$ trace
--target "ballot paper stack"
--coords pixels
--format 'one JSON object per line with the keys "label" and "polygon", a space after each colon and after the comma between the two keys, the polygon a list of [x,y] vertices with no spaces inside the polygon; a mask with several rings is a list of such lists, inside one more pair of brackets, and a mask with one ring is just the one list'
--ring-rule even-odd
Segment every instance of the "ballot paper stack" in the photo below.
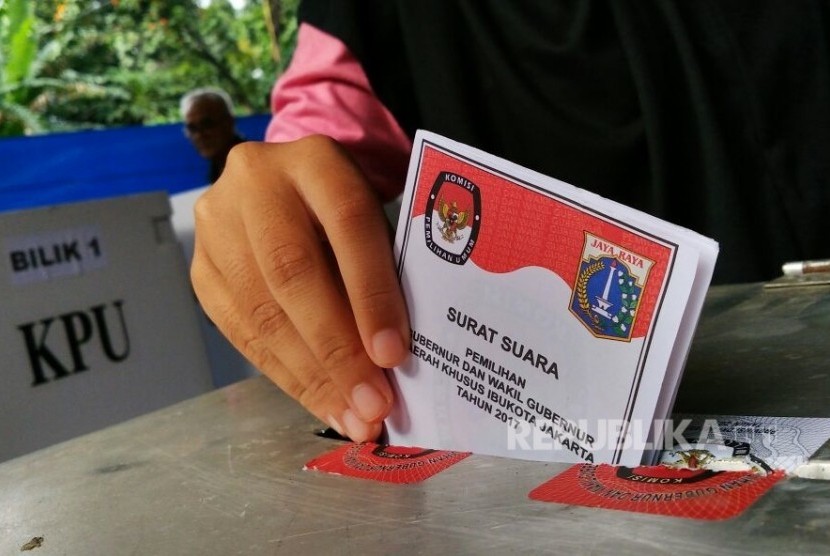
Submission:
{"label": "ballot paper stack", "polygon": [[397,404],[385,424],[389,443],[537,460],[635,465],[652,460],[666,445],[671,448],[671,422],[667,422],[719,248],[711,239],[432,133],[419,131],[415,140],[395,243],[399,275],[407,301],[412,329],[411,356],[405,364],[388,372],[397,394]]}

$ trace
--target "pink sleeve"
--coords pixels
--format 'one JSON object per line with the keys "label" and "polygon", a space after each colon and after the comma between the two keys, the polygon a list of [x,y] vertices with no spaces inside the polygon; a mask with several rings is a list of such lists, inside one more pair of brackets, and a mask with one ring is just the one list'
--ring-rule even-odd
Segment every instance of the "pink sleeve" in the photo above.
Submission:
{"label": "pink sleeve", "polygon": [[295,140],[311,134],[325,134],[341,142],[352,154],[384,201],[392,199],[402,191],[407,171],[411,142],[392,115],[376,97],[361,66],[341,41],[303,22],[299,29],[297,46],[290,65],[274,86],[271,98],[273,117],[266,131],[265,140],[271,142],[281,142]]}

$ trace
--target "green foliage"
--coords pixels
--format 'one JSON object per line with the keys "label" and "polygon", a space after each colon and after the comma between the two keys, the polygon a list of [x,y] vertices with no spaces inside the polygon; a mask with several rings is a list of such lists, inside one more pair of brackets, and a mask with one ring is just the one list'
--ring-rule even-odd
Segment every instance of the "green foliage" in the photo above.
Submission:
{"label": "green foliage", "polygon": [[277,54],[276,58],[279,63],[279,73],[285,70],[292,56],[296,43],[298,28],[298,22],[297,15],[299,4],[299,0],[272,0],[271,3],[277,6],[271,9],[271,16],[273,23],[275,39],[277,46]]}
{"label": "green foliage", "polygon": [[32,40],[32,29],[34,21],[31,5],[25,0],[9,0],[0,4],[0,133],[7,134],[21,133],[27,129],[39,129],[37,117],[27,106],[26,90],[31,68],[37,53]]}
{"label": "green foliage", "polygon": [[[296,35],[296,0],[267,3],[268,8],[276,4],[278,21],[272,22],[263,0],[249,0],[244,7],[236,11],[227,0],[62,0],[0,0],[0,135],[179,121],[179,98],[191,88],[212,85],[226,89],[234,99],[238,114],[267,112],[270,87],[290,55]],[[281,30],[277,39],[270,30],[272,26]]]}
{"label": "green foliage", "polygon": [[18,83],[27,77],[29,68],[33,61],[36,54],[35,44],[31,41],[32,29],[34,22],[30,5],[23,0],[11,0],[7,5],[7,14],[8,32],[4,38],[4,62],[3,73],[4,83]]}

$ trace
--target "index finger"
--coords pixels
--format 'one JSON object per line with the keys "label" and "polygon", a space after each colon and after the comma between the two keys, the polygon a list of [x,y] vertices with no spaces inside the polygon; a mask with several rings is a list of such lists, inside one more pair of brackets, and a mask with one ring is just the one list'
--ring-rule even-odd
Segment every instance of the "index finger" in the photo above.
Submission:
{"label": "index finger", "polygon": [[300,189],[308,205],[312,207],[332,247],[364,347],[374,363],[385,369],[400,364],[407,354],[410,333],[405,302],[401,292],[392,251],[389,225],[378,199],[355,166],[349,174],[341,173],[338,179],[348,186],[337,189],[332,195],[324,190],[323,181],[328,178],[328,168],[322,163],[306,166],[311,170],[307,176],[309,187]]}

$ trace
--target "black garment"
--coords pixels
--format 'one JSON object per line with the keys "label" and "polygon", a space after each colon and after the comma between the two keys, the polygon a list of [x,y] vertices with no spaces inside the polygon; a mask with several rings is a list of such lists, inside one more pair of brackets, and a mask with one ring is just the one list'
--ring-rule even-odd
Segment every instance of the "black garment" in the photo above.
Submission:
{"label": "black garment", "polygon": [[830,22],[826,1],[734,0],[507,1],[503,0],[307,0],[301,5],[300,18],[341,39],[361,62],[376,93],[410,136],[421,127],[472,145],[715,238],[722,244],[714,281],[733,282],[764,280],[777,276],[784,261],[830,256],[824,242],[830,237]]}
{"label": "black garment", "polygon": [[236,133],[228,150],[224,155],[219,158],[210,159],[208,178],[208,183],[211,184],[215,183],[217,179],[221,176],[223,170],[226,162],[228,153],[232,147],[247,140],[246,138],[238,133]]}

